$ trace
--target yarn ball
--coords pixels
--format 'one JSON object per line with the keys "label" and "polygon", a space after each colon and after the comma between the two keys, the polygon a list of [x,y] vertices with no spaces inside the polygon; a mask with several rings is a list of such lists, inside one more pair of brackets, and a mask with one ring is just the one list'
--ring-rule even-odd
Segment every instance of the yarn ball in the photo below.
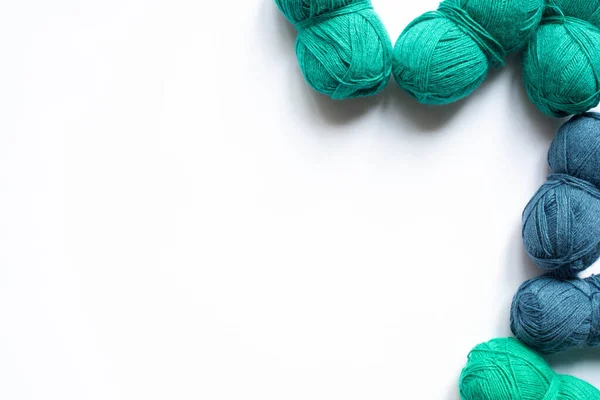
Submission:
{"label": "yarn ball", "polygon": [[547,7],[540,25],[526,49],[523,61],[525,85],[530,98],[539,110],[551,116],[560,117],[582,113],[598,105],[600,101],[600,0],[552,0]]}
{"label": "yarn ball", "polygon": [[531,347],[543,353],[550,354],[573,348],[580,348],[587,345],[596,347],[600,346],[600,276],[594,276],[584,280],[575,279],[569,280],[562,280],[547,276],[542,276],[525,282],[520,288],[514,298],[511,311],[511,329],[516,337]]}
{"label": "yarn ball", "polygon": [[471,94],[485,79],[491,66],[502,66],[507,55],[523,47],[541,20],[544,0],[445,0],[440,5],[437,11],[427,12],[416,19],[405,29],[396,42],[393,54],[393,74],[398,84],[420,103],[435,105],[452,103]]}
{"label": "yarn ball", "polygon": [[460,376],[459,389],[462,400],[600,400],[600,391],[588,383],[572,376],[556,374],[550,367],[538,354],[515,339],[496,339],[476,346],[468,356],[468,361]]}
{"label": "yarn ball", "polygon": [[313,89],[334,99],[341,99],[363,97],[377,94],[387,85],[391,71],[391,59],[392,45],[388,34],[382,22],[373,9],[370,0],[274,0],[287,19],[297,27],[296,52],[300,67],[307,82]]}
{"label": "yarn ball", "polygon": [[589,112],[587,113],[573,117],[565,124],[560,129],[555,139],[551,145],[548,156],[548,162],[552,170],[556,173],[569,175],[588,182],[600,188],[600,113]]}
{"label": "yarn ball", "polygon": [[555,274],[565,277],[572,276],[592,265],[600,256],[600,149],[600,113],[587,113],[573,118],[561,127],[552,144],[548,156],[548,161],[553,173],[535,195],[525,209],[523,216],[523,237],[525,248],[531,258],[538,266]]}

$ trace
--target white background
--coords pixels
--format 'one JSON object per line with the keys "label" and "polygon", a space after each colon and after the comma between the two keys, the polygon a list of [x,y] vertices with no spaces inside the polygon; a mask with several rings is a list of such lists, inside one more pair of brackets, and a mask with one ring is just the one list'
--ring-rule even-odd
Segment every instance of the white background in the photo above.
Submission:
{"label": "white background", "polygon": [[[540,273],[525,257],[520,237],[520,218],[523,207],[546,178],[545,154],[560,121],[544,117],[527,101],[521,82],[518,56],[510,59],[508,67],[495,73],[467,102],[433,109],[417,105],[392,82],[380,96],[362,101],[334,102],[311,91],[303,81],[294,52],[295,29],[279,14],[272,0],[218,1],[178,0],[29,0],[1,2],[0,10],[0,398],[9,400],[166,399],[238,400],[425,399],[457,400],[457,379],[470,348],[480,342],[509,334],[509,301],[522,281]],[[414,17],[437,6],[438,0],[412,2],[374,0],[393,40]],[[554,367],[600,385],[600,352],[586,349],[551,358]]]}

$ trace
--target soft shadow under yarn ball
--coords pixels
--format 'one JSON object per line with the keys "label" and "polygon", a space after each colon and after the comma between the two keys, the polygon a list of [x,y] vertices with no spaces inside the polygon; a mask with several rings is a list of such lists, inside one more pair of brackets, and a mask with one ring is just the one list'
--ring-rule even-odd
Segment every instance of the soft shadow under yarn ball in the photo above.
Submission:
{"label": "soft shadow under yarn ball", "polygon": [[391,54],[392,48],[388,33],[372,7],[369,0],[274,0],[285,17],[299,29],[296,44],[296,51],[301,70],[308,84],[317,91],[336,99],[363,97],[373,95],[379,92],[387,85],[391,71]]}
{"label": "soft shadow under yarn ball", "polygon": [[524,79],[529,96],[539,110],[551,116],[560,117],[586,112],[600,103],[600,0],[550,0],[541,24],[528,46],[524,55]]}
{"label": "soft shadow under yarn ball", "polygon": [[525,282],[519,289],[513,300],[511,312],[511,329],[517,338],[533,348],[543,353],[549,354],[586,346],[600,346],[600,277],[596,276],[583,280],[576,279],[566,280],[558,279],[548,276],[543,276]]}
{"label": "soft shadow under yarn ball", "polygon": [[600,257],[600,191],[596,185],[600,184],[600,115],[594,112],[572,118],[560,129],[551,146],[548,161],[553,173],[532,199],[525,209],[523,216],[523,238],[526,251],[538,266],[555,274],[565,277],[572,276],[587,268]]}
{"label": "soft shadow under yarn ball", "polygon": [[524,46],[541,19],[543,4],[543,0],[445,0],[436,11],[426,13],[414,20],[404,31],[397,40],[393,55],[393,75],[400,86],[418,101],[425,104],[448,104],[465,97],[472,93],[486,78],[490,66],[502,66],[506,56]]}
{"label": "soft shadow under yarn ball", "polygon": [[596,400],[600,399],[600,391],[584,381],[570,376],[557,374],[550,367],[539,355],[516,340],[510,339],[496,339],[475,347],[469,355],[467,364],[462,372],[459,383],[460,395],[463,400]]}

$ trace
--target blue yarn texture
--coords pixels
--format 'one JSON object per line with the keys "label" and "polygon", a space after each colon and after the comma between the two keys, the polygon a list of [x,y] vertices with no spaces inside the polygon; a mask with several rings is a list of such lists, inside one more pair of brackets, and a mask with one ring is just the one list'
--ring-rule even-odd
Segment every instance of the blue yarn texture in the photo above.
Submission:
{"label": "blue yarn texture", "polygon": [[523,239],[526,251],[534,262],[540,267],[558,276],[570,277],[587,268],[600,257],[600,113],[587,113],[574,117],[561,127],[552,144],[548,156],[548,162],[553,173],[535,195],[526,207],[523,216]]}
{"label": "blue yarn texture", "polygon": [[560,352],[568,349],[589,346],[600,347],[600,276],[594,276],[584,280],[576,279],[564,280],[546,275],[525,282],[520,288],[514,298],[511,311],[511,329],[517,338],[529,346],[545,354]]}

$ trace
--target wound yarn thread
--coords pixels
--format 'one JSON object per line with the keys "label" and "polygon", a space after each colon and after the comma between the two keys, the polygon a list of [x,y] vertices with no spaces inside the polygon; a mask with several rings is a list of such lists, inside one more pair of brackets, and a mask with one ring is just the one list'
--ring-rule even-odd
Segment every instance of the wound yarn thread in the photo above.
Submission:
{"label": "wound yarn thread", "polygon": [[438,13],[451,21],[458,27],[476,43],[477,43],[488,59],[493,66],[504,66],[504,59],[506,56],[506,51],[498,41],[491,36],[484,28],[471,18],[467,11],[449,2],[442,2],[439,7],[438,10],[432,13]]}
{"label": "wound yarn thread", "polygon": [[593,276],[584,280],[576,279],[562,280],[546,275],[526,281],[519,289],[513,300],[511,311],[511,330],[516,337],[531,347],[543,353],[549,354],[586,346],[600,347],[600,276]]}
{"label": "wound yarn thread", "polygon": [[528,95],[540,111],[555,118],[586,112],[600,103],[600,2],[596,0],[549,0],[542,21],[524,53],[523,62],[524,79]]}
{"label": "wound yarn thread", "polygon": [[318,24],[333,18],[362,11],[364,10],[373,9],[372,4],[367,0],[358,0],[354,3],[351,3],[341,7],[341,8],[330,11],[322,14],[316,15],[305,20],[297,23],[298,29],[302,30],[307,29]]}
{"label": "wound yarn thread", "polygon": [[540,355],[515,339],[511,338],[495,339],[477,346],[469,354],[467,363],[460,376],[459,389],[462,400],[596,400],[600,399],[600,391],[588,383],[574,377],[566,375],[560,375],[553,371]]}
{"label": "wound yarn thread", "polygon": [[492,66],[503,66],[505,56],[525,46],[541,19],[544,4],[543,0],[444,0],[436,11],[428,12],[415,19],[402,33],[394,46],[392,72],[399,86],[421,103],[434,105],[451,103],[468,96],[483,82]]}
{"label": "wound yarn thread", "polygon": [[334,99],[347,99],[375,95],[387,85],[391,71],[391,56],[392,48],[389,36],[380,19],[374,11],[370,0],[274,0],[285,17],[297,27],[296,53],[301,70],[306,81],[313,89]]}
{"label": "wound yarn thread", "polygon": [[532,260],[540,267],[557,276],[568,278],[574,276],[594,263],[600,256],[600,113],[587,113],[573,118],[560,128],[550,148],[548,160],[552,173],[525,208],[523,215],[523,238],[525,249]]}

